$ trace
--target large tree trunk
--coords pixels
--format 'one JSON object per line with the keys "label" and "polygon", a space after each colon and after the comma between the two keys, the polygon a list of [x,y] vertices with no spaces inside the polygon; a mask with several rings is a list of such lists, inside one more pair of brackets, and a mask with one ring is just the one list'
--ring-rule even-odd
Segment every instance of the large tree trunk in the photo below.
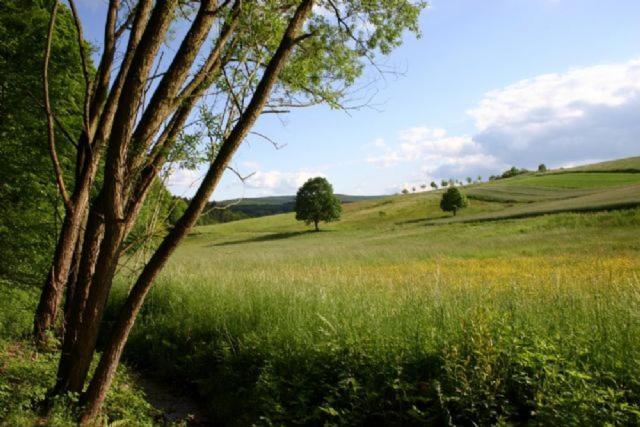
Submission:
{"label": "large tree trunk", "polygon": [[101,157],[101,151],[111,129],[116,108],[125,79],[133,57],[133,53],[139,42],[152,4],[152,0],[141,0],[138,5],[128,42],[127,51],[116,80],[110,92],[107,91],[110,82],[111,68],[115,52],[115,28],[120,0],[110,0],[105,29],[105,45],[91,101],[91,117],[85,119],[89,124],[90,129],[85,129],[79,140],[80,152],[77,158],[75,187],[71,200],[71,209],[67,209],[49,273],[42,290],[39,303],[34,318],[34,337],[41,342],[46,336],[46,331],[53,328],[68,277],[81,225],[87,212],[89,196]]}
{"label": "large tree trunk", "polygon": [[68,210],[65,216],[48,276],[42,291],[34,320],[34,337],[41,342],[45,340],[47,331],[54,326],[69,274],[82,221],[84,217],[86,206],[84,199],[85,194],[80,194],[72,210]]}
{"label": "large tree trunk", "polygon": [[101,212],[93,212],[99,209],[103,211],[105,219],[104,234],[100,243],[97,258],[93,257],[95,253],[95,239],[100,240],[99,228],[92,227],[92,235],[86,245],[90,250],[84,258],[87,264],[84,268],[86,274],[95,265],[95,270],[88,281],[85,273],[81,277],[82,281],[79,285],[78,298],[71,308],[77,315],[63,345],[63,354],[60,361],[56,391],[61,392],[67,391],[78,392],[82,391],[95,350],[99,329],[119,258],[121,244],[125,236],[125,229],[122,196],[126,151],[134,120],[153,61],[168,29],[177,0],[156,3],[130,63],[130,71],[122,83],[122,91],[113,120],[105,165],[105,174],[103,188],[97,204],[92,209],[91,219],[99,217]]}
{"label": "large tree trunk", "polygon": [[72,360],[72,354],[83,320],[83,315],[98,258],[104,232],[104,223],[102,213],[102,199],[99,195],[90,212],[85,231],[83,250],[80,262],[77,280],[73,297],[69,304],[70,308],[66,318],[66,325],[57,375],[57,381],[53,392],[58,393],[65,391],[81,392],[85,381],[82,376],[74,380],[70,377],[73,371],[82,368]]}
{"label": "large tree trunk", "polygon": [[231,158],[252,127],[266,103],[273,87],[288,57],[296,43],[296,38],[313,4],[313,0],[304,0],[298,7],[290,22],[277,50],[269,62],[248,106],[225,141],[188,208],[185,213],[164,240],[146,265],[120,311],[116,324],[111,334],[84,398],[85,408],[82,418],[83,423],[91,422],[98,414],[112,381],[129,334],[146,296],[157,275],[175,249],[195,223],[223,174]]}

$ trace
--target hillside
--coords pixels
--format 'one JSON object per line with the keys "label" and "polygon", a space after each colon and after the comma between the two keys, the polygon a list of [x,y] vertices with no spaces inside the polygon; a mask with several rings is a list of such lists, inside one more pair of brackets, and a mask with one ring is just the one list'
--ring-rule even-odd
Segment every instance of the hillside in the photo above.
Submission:
{"label": "hillside", "polygon": [[[344,214],[341,221],[325,227],[336,230],[375,227],[390,228],[409,223],[421,223],[466,222],[525,217],[551,213],[606,210],[640,206],[640,173],[627,172],[636,167],[640,172],[640,157],[593,165],[593,170],[584,165],[579,171],[569,170],[551,170],[545,173],[535,173],[460,187],[470,198],[470,207],[461,210],[455,218],[439,209],[439,201],[443,190],[404,195],[382,197],[355,201],[344,206]],[[260,232],[268,230],[278,232],[307,229],[304,225],[295,221],[291,213],[254,220],[245,220],[230,229]],[[282,206],[287,197],[273,199],[274,206]],[[195,233],[202,233],[207,229],[198,229]],[[622,165],[625,172],[616,172]],[[217,232],[222,232],[223,228],[216,228]]]}
{"label": "hillside", "polygon": [[[636,424],[640,394],[628,380],[640,376],[640,334],[638,289],[640,209],[609,209],[639,204],[640,174],[609,176],[606,171],[586,174],[546,172],[465,187],[466,192],[481,194],[455,217],[440,211],[438,203],[442,190],[347,203],[341,221],[323,225],[319,233],[294,219],[293,212],[196,228],[174,256],[150,296],[128,346],[127,359],[148,368],[170,381],[187,381],[205,401],[219,424],[250,425],[260,420],[273,424],[392,425],[439,425],[438,419],[457,425],[529,424],[544,425]],[[111,306],[115,312],[128,283],[118,284]],[[606,209],[600,212],[563,212],[552,215],[537,215],[554,210],[581,210]]]}
{"label": "hillside", "polygon": [[[478,425],[638,425],[640,394],[636,378],[640,378],[640,293],[640,207],[640,178],[640,173],[614,172],[600,167],[599,171],[549,171],[463,187],[471,197],[470,206],[454,217],[438,209],[442,190],[347,203],[340,222],[321,225],[322,232],[315,232],[288,213],[196,227],[170,260],[150,293],[126,347],[125,362],[142,367],[177,390],[189,389],[207,406],[211,423],[218,425]],[[34,301],[6,286],[8,314],[0,314],[17,334],[29,330]],[[111,322],[131,284],[124,269],[116,281],[106,321]],[[14,348],[0,349],[0,361],[14,371],[29,355],[13,362]],[[122,396],[123,390],[137,390],[124,378],[117,402],[136,401]],[[15,394],[14,375],[0,385]],[[39,377],[27,372],[23,383],[37,385]],[[46,367],[55,371],[54,359]]]}
{"label": "hillside", "polygon": [[593,171],[597,172],[604,171],[623,171],[640,172],[640,156],[625,158],[586,165],[568,169],[571,171]]}
{"label": "hillside", "polygon": [[[295,195],[287,195],[285,196],[273,196],[265,197],[247,198],[240,200],[225,200],[217,202],[211,205],[220,206],[229,206],[227,210],[232,213],[231,217],[235,220],[247,217],[258,217],[271,215],[290,212],[294,211]],[[351,203],[359,201],[370,200],[382,197],[383,196],[355,196],[351,195],[337,194],[336,196],[344,203]],[[239,215],[233,215],[234,213]]]}

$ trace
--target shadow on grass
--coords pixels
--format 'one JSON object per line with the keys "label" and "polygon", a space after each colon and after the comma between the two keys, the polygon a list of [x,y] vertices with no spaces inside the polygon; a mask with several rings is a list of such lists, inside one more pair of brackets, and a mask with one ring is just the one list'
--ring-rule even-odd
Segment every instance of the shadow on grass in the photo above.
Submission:
{"label": "shadow on grass", "polygon": [[450,218],[454,218],[453,216],[443,215],[442,216],[432,217],[421,218],[402,221],[396,222],[395,225],[403,225],[420,224],[424,224],[429,225],[432,221],[436,220],[440,220]]}
{"label": "shadow on grass", "polygon": [[[209,246],[215,247],[218,246],[226,246],[242,244],[246,243],[259,242],[273,241],[286,239],[306,234],[315,234],[320,233],[313,230],[303,230],[305,231],[282,232],[278,233],[274,233],[266,235],[258,236],[246,239],[216,243]],[[321,233],[324,230],[320,230]]]}

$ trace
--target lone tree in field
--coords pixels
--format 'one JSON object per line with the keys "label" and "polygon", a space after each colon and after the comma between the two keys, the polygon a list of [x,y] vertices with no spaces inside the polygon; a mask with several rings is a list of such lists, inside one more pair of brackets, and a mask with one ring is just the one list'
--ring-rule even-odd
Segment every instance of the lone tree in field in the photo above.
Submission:
{"label": "lone tree in field", "polygon": [[[84,99],[78,105],[82,118],[81,123],[63,132],[76,149],[74,165],[60,163],[55,128],[61,126],[56,92],[49,89],[50,75],[57,70],[49,67],[59,14],[64,9],[59,0],[49,0],[49,20],[42,58],[42,105],[47,133],[47,145],[53,167],[53,179],[66,211],[34,320],[34,337],[40,342],[56,331],[56,325],[64,324],[56,384],[49,396],[78,393],[82,424],[94,423],[111,384],[132,327],[148,293],[160,271],[202,213],[226,170],[234,171],[229,164],[244,139],[257,137],[270,142],[270,138],[252,130],[257,120],[267,114],[283,114],[294,108],[324,103],[341,109],[365,67],[400,44],[405,29],[418,34],[418,17],[425,4],[422,0],[384,0],[362,1],[332,0],[194,0],[113,0],[98,2],[107,9],[100,57],[93,69],[74,0],[67,0],[79,53],[76,66],[81,70]],[[110,325],[102,322],[109,296],[132,230],[158,176],[174,167],[206,167],[206,172],[193,197],[150,255],[128,278],[129,291]],[[99,335],[106,337],[96,368],[89,373]]]}
{"label": "lone tree in field", "polygon": [[468,206],[467,198],[458,188],[454,187],[450,187],[443,195],[440,203],[440,207],[443,211],[448,212],[453,212],[454,217],[456,215],[458,210]]}
{"label": "lone tree in field", "polygon": [[319,221],[329,222],[334,221],[339,219],[342,211],[340,200],[334,195],[332,186],[325,178],[317,177],[308,180],[298,191],[296,196],[295,205],[296,219],[302,221],[308,224],[314,223],[316,231],[319,231]]}
{"label": "lone tree in field", "polygon": [[435,181],[431,181],[430,186],[435,190],[439,189],[438,188],[438,186],[436,182]]}
{"label": "lone tree in field", "polygon": [[542,172],[547,172],[548,169],[547,168],[545,164],[540,164],[538,167],[538,172],[544,173]]}

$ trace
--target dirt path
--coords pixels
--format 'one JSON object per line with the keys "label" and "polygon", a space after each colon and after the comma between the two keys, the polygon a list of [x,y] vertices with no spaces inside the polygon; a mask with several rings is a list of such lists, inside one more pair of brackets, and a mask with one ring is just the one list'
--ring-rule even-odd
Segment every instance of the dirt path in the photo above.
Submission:
{"label": "dirt path", "polygon": [[201,426],[210,425],[206,412],[200,403],[191,397],[182,392],[180,388],[172,388],[171,386],[148,377],[139,377],[138,383],[144,391],[147,399],[150,404],[157,409],[162,412],[164,424],[169,425],[179,423],[185,423],[190,426]]}

